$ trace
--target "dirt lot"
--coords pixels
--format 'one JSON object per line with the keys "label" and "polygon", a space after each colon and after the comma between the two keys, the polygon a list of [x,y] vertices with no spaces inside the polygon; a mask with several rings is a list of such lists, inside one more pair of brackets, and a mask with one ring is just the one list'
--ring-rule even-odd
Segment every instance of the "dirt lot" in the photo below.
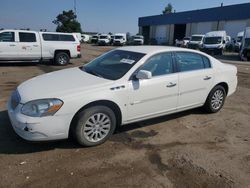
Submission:
{"label": "dirt lot", "polygon": [[34,76],[60,69],[79,65],[92,59],[103,52],[111,49],[111,47],[93,47],[89,45],[83,45],[83,59],[73,60],[71,65],[66,67],[38,64],[0,64],[0,187],[130,187],[220,187],[250,187],[250,69],[250,65],[237,65],[238,69],[239,83],[237,91],[234,95],[228,98],[222,111],[216,114],[205,114],[199,109],[192,110],[139,123],[128,125],[118,130],[111,140],[100,146],[92,148],[81,148],[73,142],[68,140],[49,143],[32,143],[26,142],[16,136],[11,127],[7,114],[5,104],[10,93],[20,83]]}

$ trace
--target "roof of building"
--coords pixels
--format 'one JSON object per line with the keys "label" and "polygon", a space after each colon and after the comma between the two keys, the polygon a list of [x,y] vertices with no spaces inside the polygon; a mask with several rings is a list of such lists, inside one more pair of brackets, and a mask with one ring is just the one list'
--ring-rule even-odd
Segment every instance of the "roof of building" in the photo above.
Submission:
{"label": "roof of building", "polygon": [[176,13],[172,13],[164,15],[160,15],[144,17],[139,18],[139,26],[161,25],[176,24],[182,24],[200,22],[221,21],[226,20],[224,21],[231,20],[237,20],[250,19],[250,3],[246,3],[242,4],[238,4],[234,5],[217,7],[213,8],[204,9],[189,11],[182,12]]}

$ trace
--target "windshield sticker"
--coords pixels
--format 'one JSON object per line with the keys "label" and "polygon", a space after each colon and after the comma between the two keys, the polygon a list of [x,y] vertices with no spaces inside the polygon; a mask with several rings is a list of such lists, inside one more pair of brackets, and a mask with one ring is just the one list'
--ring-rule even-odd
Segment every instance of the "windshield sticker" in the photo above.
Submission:
{"label": "windshield sticker", "polygon": [[119,62],[128,64],[132,64],[136,61],[129,59],[124,59],[126,58],[123,59]]}

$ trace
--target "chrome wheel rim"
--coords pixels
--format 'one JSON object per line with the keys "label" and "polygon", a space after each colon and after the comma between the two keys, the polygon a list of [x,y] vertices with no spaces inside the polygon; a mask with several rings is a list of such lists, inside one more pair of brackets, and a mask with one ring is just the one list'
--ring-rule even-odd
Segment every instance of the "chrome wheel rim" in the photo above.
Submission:
{"label": "chrome wheel rim", "polygon": [[103,113],[96,113],[88,118],[88,119],[84,125],[83,132],[84,137],[90,142],[94,142],[94,143],[98,142],[102,140],[109,134],[111,126],[111,121],[110,117]]}
{"label": "chrome wheel rim", "polygon": [[67,62],[67,57],[65,55],[61,55],[58,60],[60,64],[66,64]]}
{"label": "chrome wheel rim", "polygon": [[224,94],[222,90],[218,90],[216,91],[215,92],[213,96],[212,95],[211,105],[213,109],[218,110],[222,105],[224,98]]}

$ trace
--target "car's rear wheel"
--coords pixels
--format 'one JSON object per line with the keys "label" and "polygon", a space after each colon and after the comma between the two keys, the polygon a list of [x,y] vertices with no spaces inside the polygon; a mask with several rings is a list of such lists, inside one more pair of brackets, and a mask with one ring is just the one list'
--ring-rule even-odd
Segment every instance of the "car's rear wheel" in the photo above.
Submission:
{"label": "car's rear wheel", "polygon": [[208,97],[204,106],[204,108],[205,108],[207,112],[211,113],[215,113],[219,111],[221,111],[219,110],[223,107],[225,100],[226,96],[226,92],[224,88],[225,87],[223,87],[219,85],[215,87],[214,87],[210,93]]}
{"label": "car's rear wheel", "polygon": [[60,52],[55,55],[55,60],[54,60],[57,65],[61,65],[61,66],[69,64],[70,60],[70,58],[68,54],[64,52]]}
{"label": "car's rear wheel", "polygon": [[115,129],[116,125],[116,120],[115,113],[109,108],[105,106],[95,106],[87,109],[81,112],[77,115],[73,131],[73,135],[76,140],[80,145],[87,146],[95,146],[104,143],[113,133]]}

